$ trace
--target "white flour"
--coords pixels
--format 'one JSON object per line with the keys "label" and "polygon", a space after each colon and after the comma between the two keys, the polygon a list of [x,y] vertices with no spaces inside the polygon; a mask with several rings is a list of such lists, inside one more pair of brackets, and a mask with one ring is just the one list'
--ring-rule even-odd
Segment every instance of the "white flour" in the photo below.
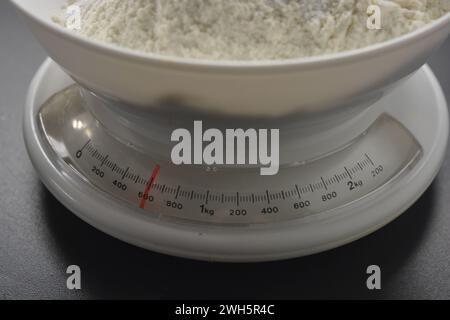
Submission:
{"label": "white flour", "polygon": [[[269,0],[69,0],[69,4],[81,5],[82,16],[80,33],[94,39],[141,51],[165,55],[196,58],[238,60],[282,59],[311,56],[363,47],[397,37],[419,28],[450,11],[450,0]],[[381,8],[382,18],[381,30],[368,30],[367,25],[367,9],[370,5],[377,5]]]}

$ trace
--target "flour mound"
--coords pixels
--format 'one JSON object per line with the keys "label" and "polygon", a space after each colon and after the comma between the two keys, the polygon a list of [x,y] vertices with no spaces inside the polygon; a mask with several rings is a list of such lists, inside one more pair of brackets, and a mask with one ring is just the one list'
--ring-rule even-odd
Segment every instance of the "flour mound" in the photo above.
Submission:
{"label": "flour mound", "polygon": [[[69,5],[80,5],[82,14],[81,27],[77,32],[93,39],[140,51],[171,56],[220,60],[266,60],[296,58],[338,52],[367,46],[401,36],[422,27],[450,11],[450,0],[255,0],[69,0]],[[370,5],[377,5],[381,8],[382,30],[371,30],[367,28],[367,10]]]}

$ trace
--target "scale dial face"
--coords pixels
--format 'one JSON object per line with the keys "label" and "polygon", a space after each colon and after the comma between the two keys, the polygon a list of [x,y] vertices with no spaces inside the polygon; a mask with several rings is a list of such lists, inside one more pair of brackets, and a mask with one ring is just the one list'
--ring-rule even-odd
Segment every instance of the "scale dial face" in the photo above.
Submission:
{"label": "scale dial face", "polygon": [[176,166],[171,163],[169,154],[166,159],[160,155],[141,151],[133,145],[133,141],[124,141],[118,138],[95,118],[85,106],[77,86],[72,86],[50,98],[42,107],[38,114],[40,130],[54,159],[75,172],[89,184],[115,201],[119,201],[150,218],[175,220],[182,223],[196,223],[235,226],[261,225],[297,219],[322,219],[333,216],[333,212],[387,187],[413,168],[423,155],[421,146],[409,131],[391,116],[383,113],[364,134],[343,146],[337,146],[335,151],[310,161],[284,165],[277,176],[260,176],[259,168],[188,166]]}

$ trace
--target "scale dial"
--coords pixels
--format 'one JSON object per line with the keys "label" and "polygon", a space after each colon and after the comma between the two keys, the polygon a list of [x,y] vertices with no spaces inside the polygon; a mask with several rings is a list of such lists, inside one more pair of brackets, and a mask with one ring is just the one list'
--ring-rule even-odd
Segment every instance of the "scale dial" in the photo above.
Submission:
{"label": "scale dial", "polygon": [[406,128],[387,114],[382,114],[369,129],[359,137],[322,157],[306,162],[284,165],[277,176],[260,176],[258,168],[244,168],[189,166],[174,166],[169,159],[144,153],[133,146],[132,142],[126,143],[117,138],[85,108],[80,89],[74,85],[55,95],[45,103],[39,114],[41,129],[57,158],[61,159],[89,183],[115,200],[120,201],[148,216],[163,219],[176,219],[196,223],[242,226],[279,222],[288,220],[331,216],[334,209],[344,207],[388,185],[404,173],[413,168],[422,155],[422,148]]}

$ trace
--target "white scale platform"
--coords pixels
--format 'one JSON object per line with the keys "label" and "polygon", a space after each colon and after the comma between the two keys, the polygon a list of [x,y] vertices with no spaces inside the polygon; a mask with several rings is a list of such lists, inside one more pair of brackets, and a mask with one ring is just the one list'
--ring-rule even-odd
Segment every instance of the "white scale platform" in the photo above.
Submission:
{"label": "white scale platform", "polygon": [[[116,123],[114,115],[106,122],[107,110],[98,120],[92,111],[100,108],[86,108],[77,88],[73,86],[62,94],[53,96],[74,83],[52,60],[47,60],[38,72],[30,86],[24,120],[25,141],[32,161],[46,187],[68,208],[82,219],[100,230],[129,243],[161,253],[202,260],[236,262],[279,260],[312,254],[340,246],[360,238],[382,227],[397,217],[415,202],[431,184],[443,163],[448,139],[448,116],[447,105],[441,89],[431,70],[426,66],[371,108],[370,125],[356,137],[319,157],[315,155],[308,160],[295,161],[295,151],[287,155],[279,174],[274,177],[260,177],[253,170],[221,168],[216,170],[200,167],[174,167],[164,155],[167,146],[154,147],[159,145],[156,138],[150,141],[130,141],[133,121],[129,116],[124,123]],[[355,115],[354,130],[364,122]]]}

